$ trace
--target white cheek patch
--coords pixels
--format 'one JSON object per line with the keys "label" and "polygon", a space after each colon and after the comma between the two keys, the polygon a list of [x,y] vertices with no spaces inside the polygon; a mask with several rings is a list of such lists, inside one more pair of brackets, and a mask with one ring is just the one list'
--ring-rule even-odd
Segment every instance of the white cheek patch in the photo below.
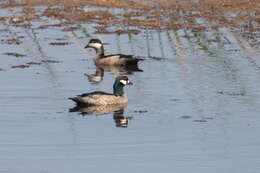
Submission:
{"label": "white cheek patch", "polygon": [[124,86],[125,84],[126,86],[127,82],[126,80],[120,80],[120,84],[121,82]]}
{"label": "white cheek patch", "polygon": [[90,47],[99,48],[97,49],[101,48],[102,45],[99,43],[93,43],[89,44]]}

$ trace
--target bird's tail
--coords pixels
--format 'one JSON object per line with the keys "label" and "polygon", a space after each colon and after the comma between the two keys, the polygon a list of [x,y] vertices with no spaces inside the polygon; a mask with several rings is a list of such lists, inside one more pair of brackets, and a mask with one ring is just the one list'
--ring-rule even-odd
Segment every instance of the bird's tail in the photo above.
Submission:
{"label": "bird's tail", "polygon": [[80,98],[78,97],[75,97],[71,98],[67,98],[75,102],[77,105],[82,104],[82,102]]}
{"label": "bird's tail", "polygon": [[81,97],[77,96],[79,97],[67,98],[75,102],[77,106],[89,106],[90,104],[84,102]]}

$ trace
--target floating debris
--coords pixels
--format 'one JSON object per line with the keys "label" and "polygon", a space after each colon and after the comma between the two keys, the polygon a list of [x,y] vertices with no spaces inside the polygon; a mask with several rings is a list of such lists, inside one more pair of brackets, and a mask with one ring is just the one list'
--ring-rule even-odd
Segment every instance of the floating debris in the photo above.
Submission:
{"label": "floating debris", "polygon": [[43,60],[40,62],[47,63],[60,63],[60,61],[52,60]]}
{"label": "floating debris", "polygon": [[59,41],[63,41],[67,39],[65,38],[56,38],[55,40]]}
{"label": "floating debris", "polygon": [[184,116],[180,116],[180,118],[185,119],[189,119],[193,117],[188,115],[182,115]]}
{"label": "floating debris", "polygon": [[30,20],[39,18],[40,17],[36,15],[30,16],[27,15],[23,16],[18,16],[8,17],[10,23],[15,23],[15,24],[24,22],[25,21],[30,21]]}
{"label": "floating debris", "polygon": [[23,57],[27,55],[23,54],[9,52],[8,53],[4,53],[3,55],[12,56],[19,57]]}
{"label": "floating debris", "polygon": [[23,8],[22,11],[23,13],[28,14],[33,14],[39,11],[40,10],[37,10],[31,7],[27,7],[27,6]]}
{"label": "floating debris", "polygon": [[176,102],[181,101],[181,99],[175,98],[174,99],[170,99],[170,101]]}
{"label": "floating debris", "polygon": [[50,45],[55,46],[62,46],[67,45],[72,43],[69,42],[53,42],[49,43]]}
{"label": "floating debris", "polygon": [[223,91],[218,91],[217,94],[225,95],[234,96],[245,96],[245,93],[243,92],[237,92]]}
{"label": "floating debris", "polygon": [[28,23],[21,23],[23,24],[18,23],[20,24],[15,24],[16,27],[31,28],[32,26],[32,24]]}
{"label": "floating debris", "polygon": [[215,119],[212,117],[202,117],[202,119],[211,120]]}
{"label": "floating debris", "polygon": [[31,61],[33,62],[29,62],[25,64],[32,65],[41,65],[43,63],[39,62],[35,62]]}
{"label": "floating debris", "polygon": [[22,44],[20,43],[22,42],[17,39],[11,38],[13,39],[6,39],[8,40],[1,39],[1,44],[18,44],[16,45]]}
{"label": "floating debris", "polygon": [[116,34],[120,35],[125,34],[132,34],[137,35],[142,31],[133,29],[132,30],[130,29],[125,30],[121,30],[121,29],[113,31],[109,31],[103,27],[96,27],[97,31],[93,32],[96,34]]}
{"label": "floating debris", "polygon": [[71,26],[73,27],[66,27],[63,29],[61,30],[66,32],[70,31],[74,31],[79,29],[79,27],[75,27]]}
{"label": "floating debris", "polygon": [[29,68],[31,66],[27,64],[22,64],[24,65],[11,66],[11,68],[20,68],[24,69],[25,68]]}
{"label": "floating debris", "polygon": [[60,23],[58,24],[52,24],[42,25],[37,28],[38,29],[46,29],[50,27],[60,27],[63,25]]}
{"label": "floating debris", "polygon": [[149,111],[145,110],[135,110],[134,113],[141,113],[139,114],[143,113],[147,113]]}

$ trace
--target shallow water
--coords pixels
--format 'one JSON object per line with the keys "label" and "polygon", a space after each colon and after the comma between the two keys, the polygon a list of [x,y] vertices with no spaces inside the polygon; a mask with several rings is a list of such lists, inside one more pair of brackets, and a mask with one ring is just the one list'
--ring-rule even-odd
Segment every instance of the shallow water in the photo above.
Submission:
{"label": "shallow water", "polygon": [[[227,28],[203,31],[179,30],[162,31],[144,30],[138,35],[130,34],[117,35],[113,34],[94,34],[94,24],[79,24],[77,30],[69,31],[65,29],[75,25],[37,29],[43,24],[54,24],[56,20],[43,17],[38,20],[32,21],[32,28],[17,27],[5,21],[0,22],[0,35],[4,40],[18,37],[22,44],[8,44],[3,41],[0,45],[1,54],[0,77],[1,81],[0,90],[0,172],[6,173],[21,172],[48,173],[61,172],[65,173],[98,172],[196,172],[200,173],[205,172],[217,173],[228,172],[260,172],[260,139],[257,134],[260,129],[260,79],[260,54],[258,46],[252,46],[250,41],[240,33]],[[109,113],[102,115],[88,114],[82,115],[78,112],[68,112],[75,104],[66,98],[82,93],[98,90],[111,92],[114,79],[118,74],[126,74],[135,85],[124,88],[128,96],[129,102],[122,115],[129,120],[128,124],[118,127],[114,113]],[[100,38],[105,44],[106,54],[118,53],[131,54],[145,58],[139,65],[143,72],[115,72],[116,69],[105,71],[102,81],[98,83],[89,82],[85,74],[95,74],[96,68],[92,60],[95,51],[83,49],[91,37]],[[12,66],[23,65],[30,62],[36,62],[42,64],[32,64],[27,68],[12,68]],[[5,53],[17,53],[27,55],[24,57],[9,56]],[[1,14],[11,13],[2,9]],[[259,42],[259,31],[255,39]]]}

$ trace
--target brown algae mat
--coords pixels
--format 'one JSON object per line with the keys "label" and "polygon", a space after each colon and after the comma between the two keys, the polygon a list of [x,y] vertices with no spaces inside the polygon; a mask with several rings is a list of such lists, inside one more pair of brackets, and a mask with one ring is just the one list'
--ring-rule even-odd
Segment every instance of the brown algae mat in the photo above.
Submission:
{"label": "brown algae mat", "polygon": [[[16,11],[6,16],[0,16],[0,22],[7,22],[8,25],[19,27],[29,28],[34,27],[30,22],[40,20],[44,18],[56,19],[57,23],[47,24],[43,24],[34,29],[42,30],[54,27],[61,27],[63,31],[73,31],[79,29],[79,24],[93,24],[95,34],[136,34],[149,30],[187,30],[198,31],[217,30],[220,28],[228,28],[238,33],[242,36],[247,38],[252,46],[259,49],[260,40],[260,0],[217,0],[219,1],[211,0],[142,0],[144,1],[130,0],[125,1],[123,0],[25,0],[17,1],[8,0],[0,2],[0,7],[2,10],[14,8]],[[12,38],[6,40],[2,38],[1,43],[12,44],[20,44],[19,38]],[[68,43],[49,43],[57,46],[65,45]]]}
{"label": "brown algae mat", "polygon": [[[8,1],[4,1],[0,4],[0,8],[10,8],[21,7],[21,15],[17,16],[1,16],[0,20],[7,20],[25,27],[26,26],[20,24],[25,21],[37,19],[41,16],[45,16],[60,19],[65,19],[69,22],[83,22],[81,23],[91,22],[106,26],[134,26],[143,29],[183,29],[181,28],[189,29],[204,30],[209,27],[214,28],[224,27],[228,26],[233,27],[256,27],[252,29],[259,31],[260,17],[260,0],[217,0],[219,1],[209,0],[205,1],[199,0],[148,0],[139,1],[135,0],[72,0],[34,0],[14,1],[10,0]],[[35,7],[41,5],[45,5],[47,8],[40,9]],[[43,29],[51,26],[48,25],[39,27]],[[106,8],[94,9],[90,7],[104,7]],[[58,28],[61,24],[52,25]],[[198,22],[198,20],[202,20],[205,22]],[[120,10],[110,10],[115,8]],[[103,30],[107,33],[110,33],[106,30]],[[30,27],[28,24],[26,27]]]}

